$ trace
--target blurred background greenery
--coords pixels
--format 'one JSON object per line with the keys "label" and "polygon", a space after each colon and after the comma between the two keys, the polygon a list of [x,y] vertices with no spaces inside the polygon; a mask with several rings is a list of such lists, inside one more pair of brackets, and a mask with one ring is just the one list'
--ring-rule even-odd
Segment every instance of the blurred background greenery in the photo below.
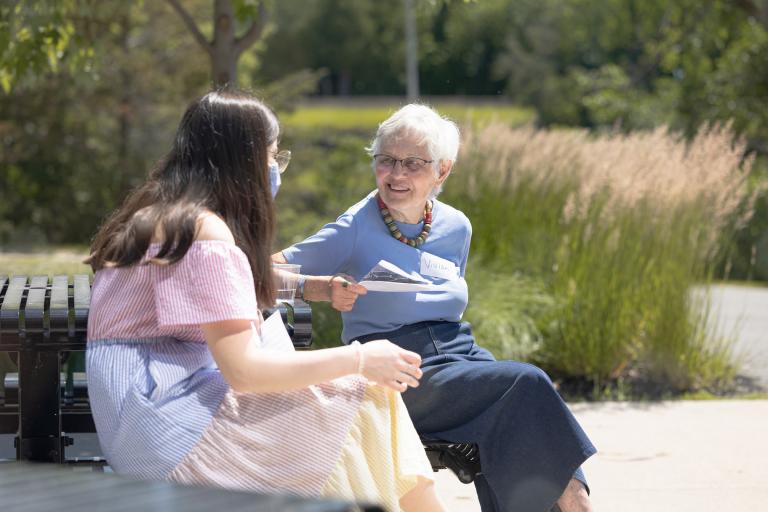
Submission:
{"label": "blurred background greenery", "polygon": [[[475,228],[469,270],[471,301],[465,318],[474,323],[480,340],[498,355],[536,361],[560,381],[586,383],[596,395],[618,389],[661,389],[675,392],[728,389],[736,372],[728,340],[713,338],[705,326],[711,314],[707,299],[694,301],[689,290],[717,279],[768,280],[768,0],[413,0],[413,15],[416,23],[419,97],[461,124],[465,139],[459,162],[442,198],[467,212]],[[280,225],[276,249],[301,239],[334,218],[375,186],[364,149],[379,122],[405,102],[407,41],[403,0],[189,0],[183,1],[23,0],[0,5],[0,274],[75,272],[98,225],[168,148],[184,105],[217,83],[232,82],[263,97],[276,108],[283,124],[282,145],[295,155],[278,200]],[[314,305],[314,328],[319,345],[337,344],[340,318],[326,306]],[[233,27],[229,61],[214,56],[212,41],[225,41],[226,26]]]}

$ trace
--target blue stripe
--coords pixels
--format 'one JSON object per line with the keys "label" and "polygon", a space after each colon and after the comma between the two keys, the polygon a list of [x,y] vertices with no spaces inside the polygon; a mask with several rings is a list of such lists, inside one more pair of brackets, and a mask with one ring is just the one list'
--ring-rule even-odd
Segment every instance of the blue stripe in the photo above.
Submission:
{"label": "blue stripe", "polygon": [[102,449],[112,467],[116,472],[149,479],[163,479],[178,465],[197,442],[210,423],[229,387],[218,370],[205,343],[182,342],[172,338],[150,339],[105,340],[89,341],[87,353],[87,370],[89,394],[95,423]]}

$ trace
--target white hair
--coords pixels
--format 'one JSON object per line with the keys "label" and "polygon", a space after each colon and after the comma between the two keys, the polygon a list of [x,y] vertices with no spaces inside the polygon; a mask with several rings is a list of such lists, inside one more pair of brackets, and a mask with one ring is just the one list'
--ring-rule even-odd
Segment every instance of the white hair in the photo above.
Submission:
{"label": "white hair", "polygon": [[[426,146],[432,160],[435,173],[439,173],[441,161],[450,161],[455,163],[458,153],[460,137],[458,126],[448,118],[440,116],[435,110],[426,105],[420,104],[408,104],[400,109],[379,125],[377,132],[370,145],[366,150],[371,156],[379,153],[381,146],[390,141],[405,137],[412,139],[416,144]],[[432,193],[433,199],[441,192],[441,186],[437,186]]]}

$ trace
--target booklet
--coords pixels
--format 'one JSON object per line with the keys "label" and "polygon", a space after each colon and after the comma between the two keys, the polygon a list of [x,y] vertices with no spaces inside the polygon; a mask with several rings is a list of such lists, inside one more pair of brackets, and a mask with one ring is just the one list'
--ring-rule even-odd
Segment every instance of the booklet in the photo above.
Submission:
{"label": "booklet", "polygon": [[433,291],[438,287],[417,274],[409,274],[395,265],[385,260],[381,260],[364,276],[358,284],[363,286],[370,291],[394,292]]}

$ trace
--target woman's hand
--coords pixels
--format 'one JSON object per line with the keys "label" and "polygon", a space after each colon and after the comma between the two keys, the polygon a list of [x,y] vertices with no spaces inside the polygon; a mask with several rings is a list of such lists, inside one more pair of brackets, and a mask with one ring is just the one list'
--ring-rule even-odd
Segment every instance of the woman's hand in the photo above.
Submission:
{"label": "woman's hand", "polygon": [[354,279],[344,274],[338,274],[331,277],[328,282],[330,289],[330,299],[332,307],[337,310],[343,312],[351,311],[359,295],[363,295],[367,293],[367,289],[356,283]]}
{"label": "woman's hand", "polygon": [[423,376],[420,368],[421,358],[418,354],[404,349],[384,339],[371,341],[359,346],[360,353],[363,363],[362,375],[369,380],[391,388],[399,392],[407,391],[408,386],[415,387],[419,385],[418,380]]}

